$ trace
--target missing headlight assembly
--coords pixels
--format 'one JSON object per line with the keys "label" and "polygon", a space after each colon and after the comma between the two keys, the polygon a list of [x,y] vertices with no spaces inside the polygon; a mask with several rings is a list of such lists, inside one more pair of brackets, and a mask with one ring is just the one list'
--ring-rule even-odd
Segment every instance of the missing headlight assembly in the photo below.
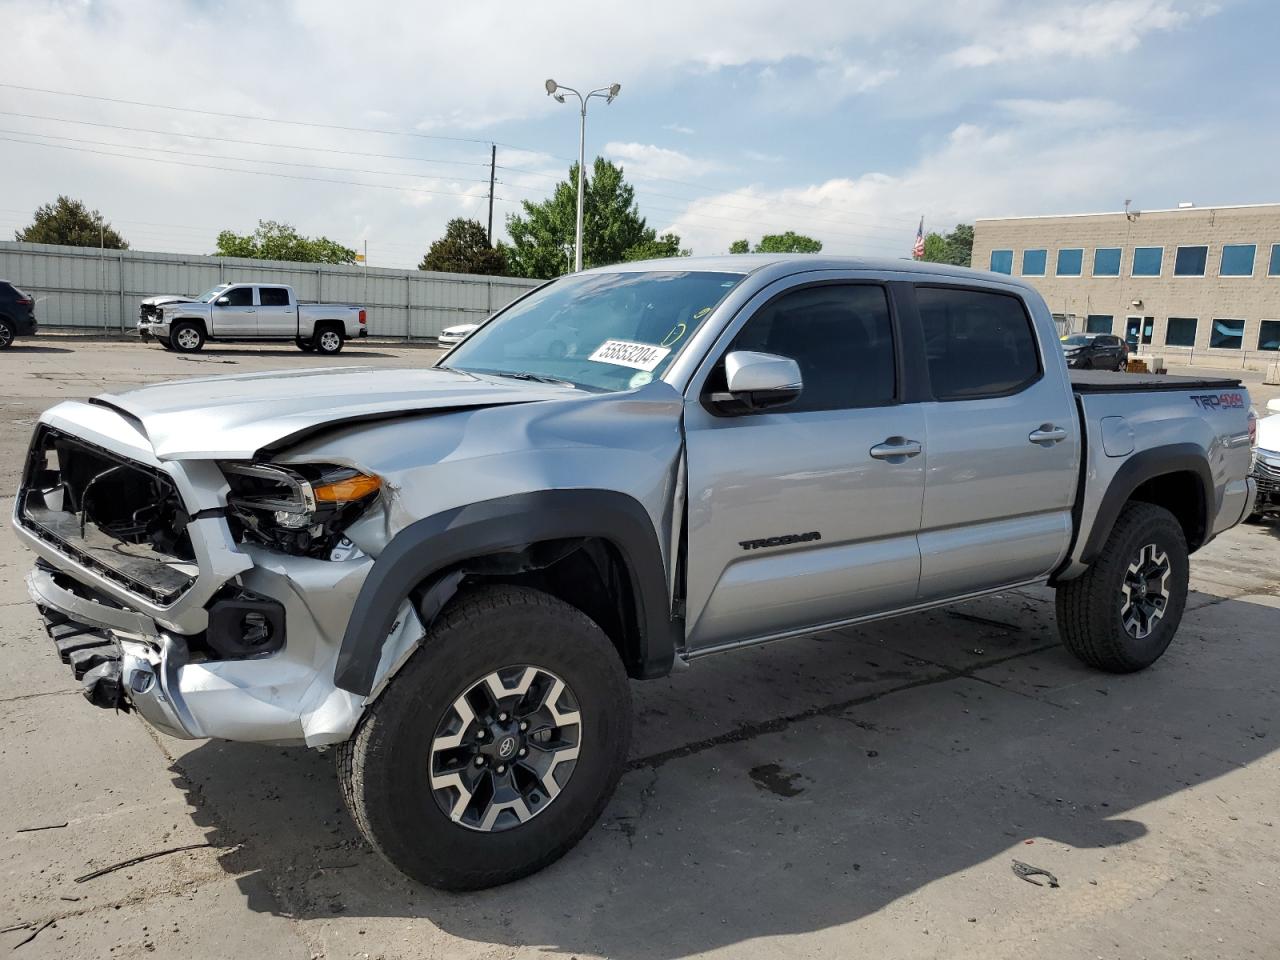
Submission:
{"label": "missing headlight assembly", "polygon": [[380,478],[346,467],[322,464],[292,465],[288,467],[260,463],[224,462],[220,465],[231,489],[228,499],[229,519],[235,539],[256,542],[290,554],[321,559],[339,560],[351,557],[351,549],[342,545],[344,531],[376,500],[382,485]]}

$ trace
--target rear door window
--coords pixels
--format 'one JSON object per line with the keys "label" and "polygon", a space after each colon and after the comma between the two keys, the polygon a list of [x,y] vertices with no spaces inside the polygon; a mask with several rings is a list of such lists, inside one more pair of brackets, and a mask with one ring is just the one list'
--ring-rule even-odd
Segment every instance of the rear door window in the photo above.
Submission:
{"label": "rear door window", "polygon": [[1003,396],[1018,392],[1039,378],[1041,372],[1037,344],[1030,318],[1021,300],[1014,295],[952,287],[922,286],[916,288],[916,299],[925,337],[928,366],[933,393],[937,400],[948,401]]}
{"label": "rear door window", "polygon": [[289,297],[287,289],[276,287],[259,287],[260,306],[289,306]]}

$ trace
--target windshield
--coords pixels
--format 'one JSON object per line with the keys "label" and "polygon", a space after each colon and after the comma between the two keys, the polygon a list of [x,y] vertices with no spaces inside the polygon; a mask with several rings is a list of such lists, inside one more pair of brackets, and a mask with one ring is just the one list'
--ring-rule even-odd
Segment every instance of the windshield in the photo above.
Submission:
{"label": "windshield", "polygon": [[225,290],[227,285],[221,284],[193,298],[195,302],[208,303]]}
{"label": "windshield", "polygon": [[1081,334],[1077,334],[1063,338],[1062,343],[1066,346],[1082,346],[1086,345],[1090,342],[1091,338]]}
{"label": "windshield", "polygon": [[588,390],[611,391],[638,387],[660,377],[720,301],[743,279],[742,273],[690,272],[593,273],[568,277],[549,284],[511,306],[456,347],[441,366],[467,372],[560,381]]}

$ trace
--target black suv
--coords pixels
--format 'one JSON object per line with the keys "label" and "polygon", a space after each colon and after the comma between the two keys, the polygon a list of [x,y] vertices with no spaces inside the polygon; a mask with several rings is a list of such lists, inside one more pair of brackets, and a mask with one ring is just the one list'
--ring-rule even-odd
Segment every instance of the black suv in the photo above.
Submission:
{"label": "black suv", "polygon": [[1128,345],[1117,335],[1078,333],[1062,338],[1062,346],[1068,366],[1072,368],[1123,370],[1127,364],[1129,354]]}
{"label": "black suv", "polygon": [[37,323],[34,314],[34,303],[33,298],[8,282],[0,279],[0,350],[9,348],[16,337],[33,335],[36,331]]}

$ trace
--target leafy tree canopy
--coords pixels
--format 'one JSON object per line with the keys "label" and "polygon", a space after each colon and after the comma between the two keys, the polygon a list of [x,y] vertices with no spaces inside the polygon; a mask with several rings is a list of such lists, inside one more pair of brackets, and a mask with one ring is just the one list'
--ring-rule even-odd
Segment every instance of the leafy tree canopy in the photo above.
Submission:
{"label": "leafy tree canopy", "polygon": [[293,225],[269,220],[260,220],[253,234],[239,235],[227,229],[218,234],[216,255],[254,259],[340,264],[355,263],[356,251],[325,237],[310,238],[301,236]]}
{"label": "leafy tree canopy", "polygon": [[946,234],[931,233],[926,236],[925,250],[922,260],[961,266],[971,266],[974,227],[969,224],[957,224],[953,230]]}
{"label": "leafy tree canopy", "polygon": [[488,275],[504,275],[507,268],[505,250],[490,245],[485,227],[476,220],[456,218],[448,222],[443,236],[432,243],[419,266],[419,270]]}
{"label": "leafy tree canopy", "polygon": [[[667,233],[660,239],[639,213],[632,186],[624,179],[622,168],[598,156],[585,183],[583,264],[586,268],[653,256],[683,255],[678,236]],[[575,164],[570,167],[568,179],[557,184],[551,197],[539,202],[523,201],[522,213],[508,215],[506,225],[512,243],[502,246],[511,272],[518,276],[547,279],[555,277],[571,269],[576,227],[577,178],[578,168]]]}
{"label": "leafy tree canopy", "polygon": [[81,201],[72,199],[64,195],[59,195],[54,203],[40,206],[35,212],[32,224],[22,230],[15,232],[15,239],[24,242],[67,245],[85,247],[103,247],[111,249],[128,249],[129,245],[119,233],[108,224],[97,210],[90,211]]}
{"label": "leafy tree canopy", "polygon": [[816,253],[822,251],[822,241],[789,230],[784,233],[764,235],[754,248],[750,248],[748,240],[744,239],[733,241],[728,249],[731,254],[744,254],[749,252],[762,253]]}

